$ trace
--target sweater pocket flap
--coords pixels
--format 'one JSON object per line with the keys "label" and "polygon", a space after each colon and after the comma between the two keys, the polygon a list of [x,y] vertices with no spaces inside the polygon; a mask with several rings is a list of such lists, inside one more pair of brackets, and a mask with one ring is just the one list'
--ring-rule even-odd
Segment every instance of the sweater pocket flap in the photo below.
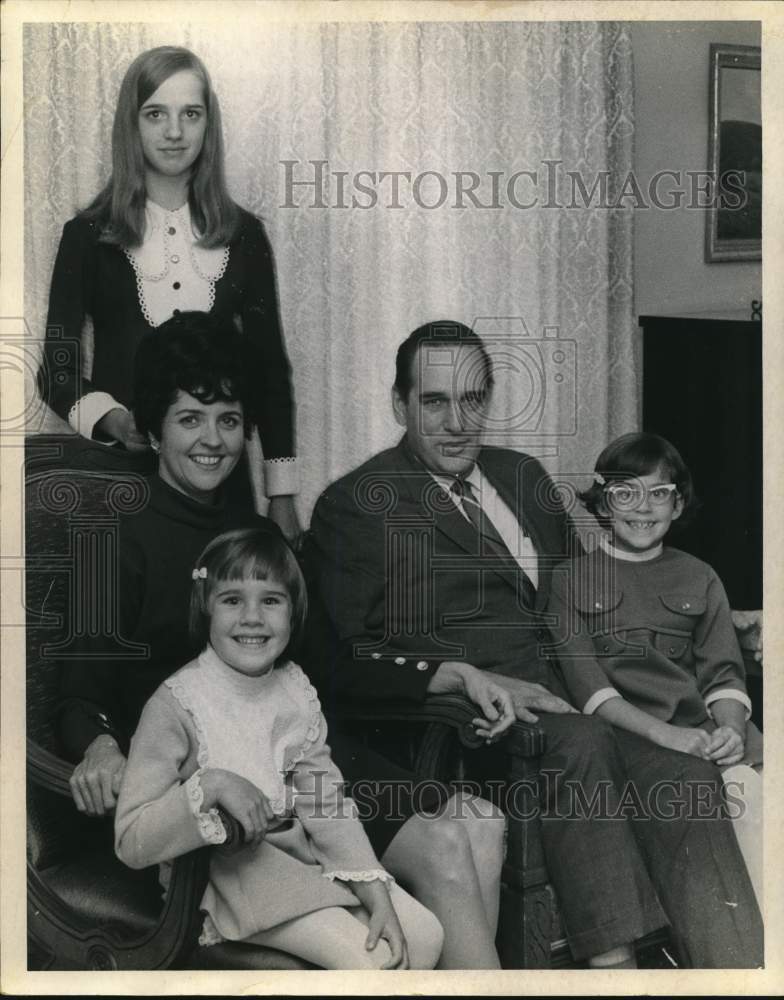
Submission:
{"label": "sweater pocket flap", "polygon": [[706,609],[706,599],[704,595],[698,595],[680,592],[682,593],[668,593],[659,595],[661,601],[667,609],[678,614],[690,617],[695,617],[704,614]]}

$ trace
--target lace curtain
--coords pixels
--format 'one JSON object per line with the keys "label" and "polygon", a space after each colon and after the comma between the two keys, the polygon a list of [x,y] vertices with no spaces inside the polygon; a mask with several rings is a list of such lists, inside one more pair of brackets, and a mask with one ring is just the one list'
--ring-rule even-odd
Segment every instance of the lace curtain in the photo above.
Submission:
{"label": "lace curtain", "polygon": [[617,187],[632,168],[633,113],[631,49],[628,27],[613,23],[468,23],[348,23],[243,25],[31,24],[25,30],[26,317],[33,336],[43,337],[49,280],[61,226],[94,195],[109,173],[112,114],[122,74],[137,52],[157,44],[184,44],[204,58],[222,104],[230,188],[237,201],[263,217],[275,251],[283,323],[296,386],[298,444],[303,470],[300,510],[305,521],[325,484],[399,437],[389,401],[397,345],[416,325],[447,317],[474,325],[491,343],[499,365],[490,440],[541,455],[550,469],[566,477],[588,470],[606,441],[638,425],[637,336],[632,311],[632,210],[589,207],[570,173],[578,175],[587,193],[604,172]]}

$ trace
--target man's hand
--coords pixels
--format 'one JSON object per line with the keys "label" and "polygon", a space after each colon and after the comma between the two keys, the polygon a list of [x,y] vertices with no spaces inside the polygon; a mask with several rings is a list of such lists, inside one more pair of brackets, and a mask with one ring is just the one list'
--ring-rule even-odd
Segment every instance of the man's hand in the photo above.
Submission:
{"label": "man's hand", "polygon": [[141,452],[149,450],[150,446],[149,441],[137,430],[133,416],[130,412],[121,407],[117,407],[105,414],[96,424],[96,430],[121,443],[129,452]]}
{"label": "man's hand", "polygon": [[[559,714],[576,712],[574,708],[562,699],[552,694],[541,685],[479,670],[471,664],[459,661],[445,661],[431,678],[427,690],[431,693],[459,692],[464,694],[481,707],[487,719],[496,723],[489,731],[494,736],[508,728],[514,718],[528,722],[537,722],[539,718],[528,709],[532,708]],[[479,727],[486,720],[474,720],[481,735],[486,735]],[[493,711],[500,712],[500,716],[494,716]],[[513,717],[509,718],[510,704]]]}
{"label": "man's hand", "polygon": [[517,720],[535,724],[539,719],[532,709],[543,712],[557,714],[577,713],[577,709],[561,698],[548,691],[543,685],[501,675],[493,675],[496,682],[507,690],[511,696]]}
{"label": "man's hand", "polygon": [[112,811],[116,804],[126,760],[114,738],[107,734],[102,734],[94,739],[85,752],[83,760],[75,769],[69,781],[74,801],[78,810],[92,816],[103,816]]}

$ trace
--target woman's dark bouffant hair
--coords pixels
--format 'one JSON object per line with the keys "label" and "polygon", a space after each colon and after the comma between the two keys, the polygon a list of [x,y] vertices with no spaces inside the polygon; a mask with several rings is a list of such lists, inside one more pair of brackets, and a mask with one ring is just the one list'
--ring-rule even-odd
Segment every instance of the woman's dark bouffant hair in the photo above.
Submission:
{"label": "woman's dark bouffant hair", "polygon": [[606,446],[596,461],[595,471],[605,482],[594,481],[589,488],[579,494],[580,500],[604,527],[609,523],[604,496],[604,485],[644,476],[661,467],[667,480],[675,484],[682,503],[682,510],[679,519],[673,523],[673,527],[682,527],[692,519],[698,506],[690,472],[677,449],[662,436],[646,432],[632,432],[619,437]]}
{"label": "woman's dark bouffant hair", "polygon": [[148,333],[140,343],[136,353],[134,373],[133,408],[136,425],[141,433],[160,439],[162,423],[179,390],[186,392],[205,404],[221,401],[242,403],[246,438],[258,421],[253,402],[252,380],[259,378],[258,366],[254,362],[251,346],[230,321],[221,321],[204,312],[182,312]]}
{"label": "woman's dark bouffant hair", "polygon": [[195,568],[205,571],[206,576],[195,579],[191,591],[189,630],[192,641],[202,649],[209,642],[210,620],[208,610],[210,597],[216,585],[221,581],[250,579],[275,581],[286,589],[291,603],[291,638],[278,663],[285,663],[301,641],[307,614],[307,593],[305,581],[294,553],[277,530],[266,528],[247,528],[233,530],[219,535],[208,544],[199,557]]}

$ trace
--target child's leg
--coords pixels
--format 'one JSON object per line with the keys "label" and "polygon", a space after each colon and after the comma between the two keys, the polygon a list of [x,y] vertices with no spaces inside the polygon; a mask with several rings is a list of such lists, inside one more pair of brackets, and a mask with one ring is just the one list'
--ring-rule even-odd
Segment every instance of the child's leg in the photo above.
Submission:
{"label": "child's leg", "polygon": [[763,905],[762,819],[763,812],[762,767],[754,768],[744,764],[729,766],[721,772],[730,802],[733,828],[751,880],[760,909]]}
{"label": "child's leg", "polygon": [[[369,917],[363,908],[329,907],[292,919],[266,931],[260,932],[248,938],[246,942],[268,946],[297,955],[322,968],[335,970],[380,969],[390,960],[390,951],[386,941],[380,940],[371,952],[365,946]],[[405,935],[412,969],[430,969],[436,965],[442,944],[442,930],[437,920],[420,904],[397,886],[391,886],[391,898]]]}
{"label": "child's leg", "polygon": [[456,812],[454,799],[450,799],[446,807],[434,816],[413,815],[394,837],[381,859],[384,866],[410,890],[412,894],[439,918],[444,930],[444,946],[438,968],[500,968],[494,941],[497,920],[504,823],[503,818],[491,805],[480,800],[483,812],[480,818],[470,816],[468,809]]}

